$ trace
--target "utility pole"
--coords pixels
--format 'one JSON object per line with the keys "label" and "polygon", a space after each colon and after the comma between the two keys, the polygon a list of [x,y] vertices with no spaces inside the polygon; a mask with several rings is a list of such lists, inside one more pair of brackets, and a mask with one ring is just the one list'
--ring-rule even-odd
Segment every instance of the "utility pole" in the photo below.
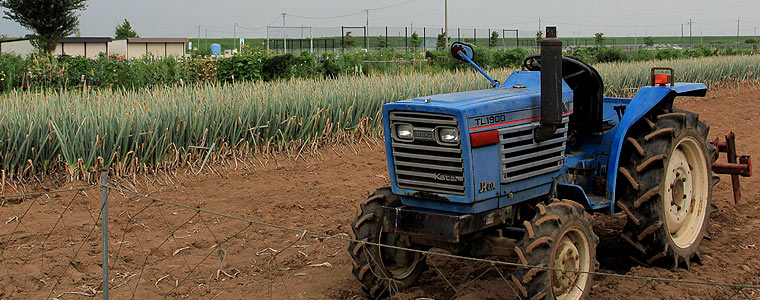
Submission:
{"label": "utility pole", "polygon": [[445,33],[444,31],[445,37],[446,46],[447,48],[449,44],[449,40],[448,21],[448,0],[445,0],[445,12],[444,10],[445,18]]}
{"label": "utility pole", "polygon": [[[201,50],[199,49],[201,49],[200,44],[201,26],[199,24],[198,29],[198,33],[196,49]],[[196,51],[197,54],[197,50]]]}
{"label": "utility pole", "polygon": [[736,48],[739,48],[739,18],[736,18]]}
{"label": "utility pole", "polygon": [[236,36],[236,28],[238,24],[236,23],[234,23],[233,26],[233,47],[236,51],[237,49],[237,43],[235,42]]}
{"label": "utility pole", "polygon": [[692,37],[692,23],[693,23],[691,18],[690,17],[689,24],[689,34],[690,48],[693,49],[694,47]]}
{"label": "utility pole", "polygon": [[369,32],[369,9],[368,9],[364,11],[366,12],[366,13],[365,38],[365,44],[368,51],[370,47],[369,44],[369,36],[368,38]]}
{"label": "utility pole", "polygon": [[283,35],[284,49],[283,53],[287,53],[287,47],[286,36],[285,21],[286,13],[281,13],[282,17],[282,27]]}
{"label": "utility pole", "polygon": [[634,31],[634,45],[637,45],[637,38],[636,31]]}
{"label": "utility pole", "polygon": [[684,24],[681,24],[681,35],[680,44],[683,44],[684,30]]}
{"label": "utility pole", "polygon": [[[538,28],[537,35],[539,30],[540,32],[541,30],[541,19],[539,16],[538,23]],[[536,44],[537,48],[539,46],[539,42],[537,38],[536,39]]]}

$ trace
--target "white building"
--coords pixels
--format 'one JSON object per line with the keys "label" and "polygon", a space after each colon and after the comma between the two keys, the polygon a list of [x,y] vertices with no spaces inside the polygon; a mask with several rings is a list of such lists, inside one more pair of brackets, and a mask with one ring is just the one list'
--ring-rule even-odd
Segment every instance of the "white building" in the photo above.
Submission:
{"label": "white building", "polygon": [[[186,38],[137,38],[119,39],[115,40],[109,37],[67,37],[61,39],[53,54],[58,55],[78,56],[92,58],[97,58],[100,53],[105,53],[109,56],[114,56],[125,57],[130,59],[142,57],[149,53],[155,57],[180,56],[184,56],[187,40]],[[23,56],[33,53],[35,49],[32,45],[29,39],[20,39],[0,41],[0,53],[12,53]]]}

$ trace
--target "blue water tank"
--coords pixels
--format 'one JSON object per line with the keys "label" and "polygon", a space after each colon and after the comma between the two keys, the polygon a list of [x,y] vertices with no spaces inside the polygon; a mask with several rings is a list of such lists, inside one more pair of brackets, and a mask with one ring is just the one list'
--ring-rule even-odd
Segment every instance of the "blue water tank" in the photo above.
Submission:
{"label": "blue water tank", "polygon": [[222,48],[220,44],[214,43],[215,44],[211,44],[210,47],[211,55],[222,55]]}

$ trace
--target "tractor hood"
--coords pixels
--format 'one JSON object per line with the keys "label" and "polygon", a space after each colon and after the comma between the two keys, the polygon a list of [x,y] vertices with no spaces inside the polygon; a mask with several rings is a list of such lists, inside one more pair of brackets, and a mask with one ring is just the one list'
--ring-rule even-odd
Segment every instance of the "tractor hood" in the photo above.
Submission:
{"label": "tractor hood", "polygon": [[[493,121],[505,120],[511,122],[525,119],[536,120],[540,119],[540,72],[526,71],[516,71],[498,88],[427,96],[394,102],[383,106],[384,117],[392,110],[407,110],[454,115],[459,118],[467,119],[467,131],[477,131],[479,127],[491,125],[499,125]],[[570,114],[573,108],[572,103],[573,93],[570,87],[563,82],[562,98],[564,114]],[[506,120],[501,113],[523,111],[518,119],[511,118]],[[487,117],[492,115],[498,117],[482,120],[477,117]]]}
{"label": "tractor hood", "polygon": [[[533,133],[529,124],[541,119],[540,72],[516,71],[498,88],[428,96],[390,103],[383,105],[383,123],[391,185],[394,193],[401,196],[403,205],[460,213],[479,213],[548,192],[552,178],[562,165],[557,164],[563,153],[549,153],[558,147],[536,150],[539,160],[507,166],[499,145],[508,142],[499,140],[506,135],[521,135],[510,139],[526,140],[524,135]],[[573,90],[563,81],[561,96],[563,116],[569,116],[573,110]],[[443,141],[441,131],[451,132],[453,126],[457,131],[448,135],[456,135],[460,138],[453,143]],[[513,172],[533,172],[539,175],[526,177],[527,173],[512,178]],[[558,134],[560,139],[566,138],[567,127]],[[563,140],[550,145],[563,146]],[[408,136],[403,138],[398,135],[403,131]],[[535,146],[523,145],[523,150]],[[520,128],[506,133],[511,127]]]}

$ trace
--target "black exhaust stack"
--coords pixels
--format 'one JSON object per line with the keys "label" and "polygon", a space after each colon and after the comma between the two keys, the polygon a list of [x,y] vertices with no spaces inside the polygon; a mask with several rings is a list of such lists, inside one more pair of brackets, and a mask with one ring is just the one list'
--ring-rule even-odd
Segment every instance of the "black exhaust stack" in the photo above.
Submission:
{"label": "black exhaust stack", "polygon": [[562,41],[557,38],[556,27],[550,26],[546,28],[546,38],[540,42],[541,72],[541,97],[540,95],[541,115],[540,126],[535,129],[534,137],[536,141],[540,143],[553,137],[557,128],[561,127],[562,111],[562,105],[561,101],[562,91]]}

